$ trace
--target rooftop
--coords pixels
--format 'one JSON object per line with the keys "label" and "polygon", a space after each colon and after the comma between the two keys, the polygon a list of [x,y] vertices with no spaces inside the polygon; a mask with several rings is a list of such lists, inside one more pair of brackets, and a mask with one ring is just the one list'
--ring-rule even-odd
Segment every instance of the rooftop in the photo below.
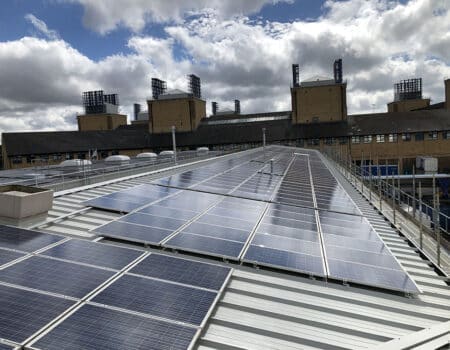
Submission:
{"label": "rooftop", "polygon": [[[380,346],[384,349],[402,348],[391,344],[392,340],[420,334],[423,340],[429,335],[418,332],[446,325],[450,318],[450,289],[445,279],[417,249],[393,228],[346,180],[325,158],[313,151],[283,147],[267,147],[265,156],[275,159],[275,174],[267,174],[269,168],[261,162],[261,149],[253,150],[157,171],[120,178],[100,184],[85,186],[56,193],[53,207],[46,222],[33,227],[42,232],[61,235],[72,240],[98,240],[100,245],[126,247],[142,253],[161,254],[231,268],[231,275],[195,341],[194,349],[364,349]],[[261,201],[266,207],[262,217],[281,214],[285,210],[280,207],[276,210],[269,209],[273,202],[285,201],[288,188],[303,183],[307,174],[297,175],[289,171],[297,168],[295,162],[305,160],[305,154],[310,154],[309,167],[326,177],[313,176],[315,199],[313,205],[318,213],[352,211],[351,216],[357,218],[363,217],[422,292],[409,296],[383,288],[376,288],[333,278],[325,279],[316,274],[291,272],[279,267],[267,268],[263,263],[241,264],[229,259],[213,259],[209,254],[194,254],[188,247],[162,250],[158,245],[145,246],[125,239],[112,239],[98,233],[112,222],[126,222],[131,215],[109,210],[101,210],[91,206],[86,207],[84,203],[105,195],[116,196],[124,191],[131,191],[139,186],[151,186],[189,193],[190,210],[194,210],[195,196],[221,198],[225,193],[228,201],[253,201],[252,209],[242,210],[240,220],[235,217],[238,213],[221,206],[221,211],[214,210],[216,203],[208,209],[209,215],[224,215],[221,225],[234,226],[249,218]],[[170,208],[161,202],[146,207],[152,210],[163,209],[158,215],[166,224],[175,222],[169,216]],[[42,345],[63,327],[66,318],[62,317],[55,324],[44,327],[50,338],[43,337]],[[335,181],[333,207],[320,199],[326,191],[331,180]],[[169,236],[168,242],[194,221],[203,220],[197,215]],[[294,205],[300,215],[308,206],[297,201],[308,196],[297,196]],[[298,219],[277,219],[282,228]],[[180,205],[185,201],[179,196],[177,201],[170,201],[172,207]],[[252,228],[247,244],[256,236],[257,228]],[[225,164],[225,173],[211,173],[211,169],[220,169]],[[227,184],[237,184],[223,193],[218,193],[220,188],[229,188]],[[193,185],[197,190],[183,190],[188,184]],[[5,288],[4,277],[0,276],[0,287]],[[14,284],[14,288],[23,292],[26,288]],[[0,327],[0,337],[5,339],[4,328]],[[264,181],[271,177],[273,182],[269,187]],[[17,259],[11,266],[18,265],[24,259]],[[72,339],[70,328],[64,337]],[[79,301],[85,309],[90,302]],[[80,310],[68,314],[81,315]],[[126,276],[123,270],[118,280]],[[106,334],[105,342],[113,334]]]}

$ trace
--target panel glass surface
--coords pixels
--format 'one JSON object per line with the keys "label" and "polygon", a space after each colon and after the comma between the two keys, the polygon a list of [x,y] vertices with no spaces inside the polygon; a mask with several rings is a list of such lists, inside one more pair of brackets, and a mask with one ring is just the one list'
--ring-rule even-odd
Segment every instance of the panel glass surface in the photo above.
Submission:
{"label": "panel glass surface", "polygon": [[92,265],[110,268],[118,270],[123,268],[140,256],[143,252],[136,250],[87,241],[84,240],[72,239],[43,252],[40,254],[62,259],[74,261]]}
{"label": "panel glass surface", "polygon": [[165,247],[176,248],[182,250],[206,254],[223,257],[233,258],[237,259],[244,246],[245,243],[215,238],[184,232],[179,233],[164,244]]}
{"label": "panel glass surface", "polygon": [[73,305],[76,302],[66,299],[47,295],[35,292],[28,291],[2,285],[0,285],[0,338],[19,343],[21,343]]}
{"label": "panel glass surface", "polygon": [[133,268],[129,273],[139,274],[145,276],[158,278],[180,283],[216,290],[220,290],[231,270],[232,269],[216,265],[189,260],[176,258],[158,254],[151,254]]}
{"label": "panel glass surface", "polygon": [[172,233],[172,230],[160,229],[162,228],[143,226],[125,222],[118,221],[115,221],[99,227],[94,230],[97,234],[107,237],[117,238],[137,242],[154,244],[158,244],[166,238]]}
{"label": "panel glass surface", "polygon": [[32,345],[37,348],[48,350],[97,350],[101,349],[116,350],[157,350],[164,349],[183,350],[187,349],[195,334],[196,329],[172,323],[140,316],[92,305],[85,305]]}
{"label": "panel glass surface", "polygon": [[35,289],[78,298],[83,297],[114,275],[114,272],[110,271],[52,259],[38,256],[34,256],[10,266],[0,271],[0,281]]}
{"label": "panel glass surface", "polygon": [[26,255],[26,254],[8,250],[2,249],[0,249],[0,266],[13,261]]}
{"label": "panel glass surface", "polygon": [[8,345],[2,344],[0,344],[0,350],[13,350],[14,348]]}
{"label": "panel glass surface", "polygon": [[218,293],[180,285],[157,280],[129,275],[126,275],[121,277],[95,297],[92,302],[108,305],[177,321],[189,323],[195,325],[200,325],[206,316]]}
{"label": "panel glass surface", "polygon": [[24,229],[2,225],[0,225],[0,247],[23,251],[28,252],[32,252],[40,249],[46,246],[57,242],[63,239],[64,237],[56,235],[50,234]]}

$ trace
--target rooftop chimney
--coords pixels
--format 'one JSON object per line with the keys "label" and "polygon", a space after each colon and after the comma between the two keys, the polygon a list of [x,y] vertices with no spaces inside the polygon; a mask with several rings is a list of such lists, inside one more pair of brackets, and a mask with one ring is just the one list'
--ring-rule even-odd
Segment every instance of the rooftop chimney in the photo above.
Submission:
{"label": "rooftop chimney", "polygon": [[343,74],[342,63],[342,59],[340,58],[334,61],[334,77],[335,83],[340,84],[342,84],[343,80]]}
{"label": "rooftop chimney", "polygon": [[212,102],[212,114],[215,115],[217,114],[218,108],[218,103],[216,102]]}
{"label": "rooftop chimney", "polygon": [[299,74],[299,65],[297,64],[292,64],[292,71],[293,83],[293,87],[298,87],[300,85]]}
{"label": "rooftop chimney", "polygon": [[450,79],[446,79],[445,82],[445,108],[450,110]]}
{"label": "rooftop chimney", "polygon": [[240,104],[240,100],[234,100],[235,108],[235,114],[240,114],[241,112]]}
{"label": "rooftop chimney", "polygon": [[138,120],[138,116],[141,110],[141,105],[136,103],[134,105],[134,120]]}

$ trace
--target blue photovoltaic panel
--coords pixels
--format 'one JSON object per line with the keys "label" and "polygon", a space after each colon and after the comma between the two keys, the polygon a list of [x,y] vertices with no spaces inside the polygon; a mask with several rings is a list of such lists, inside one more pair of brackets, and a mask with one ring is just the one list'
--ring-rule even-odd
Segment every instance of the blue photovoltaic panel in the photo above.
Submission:
{"label": "blue photovoltaic panel", "polygon": [[165,187],[143,184],[99,197],[83,202],[83,205],[103,209],[122,212],[130,212],[144,205],[165,197],[173,193],[177,192],[177,190]]}
{"label": "blue photovoltaic panel", "polygon": [[413,293],[415,294],[420,292],[406,272],[402,270],[394,270],[367,265],[332,259],[328,259],[330,275],[331,277],[341,279],[347,281],[395,290],[405,292]]}
{"label": "blue photovoltaic panel", "polygon": [[223,216],[205,214],[195,221],[197,222],[215,225],[218,225],[246,231],[251,231],[256,224],[256,220],[252,221],[241,220],[233,218],[234,219],[227,218]]}
{"label": "blue photovoltaic panel", "polygon": [[420,291],[392,254],[385,246],[383,242],[364,217],[322,211],[319,212],[330,277],[351,282],[412,293],[417,293]]}
{"label": "blue photovoltaic panel", "polygon": [[187,221],[170,218],[151,215],[149,214],[134,213],[123,217],[118,221],[132,223],[145,226],[156,227],[164,229],[173,231],[177,229],[181,226]]}
{"label": "blue photovoltaic panel", "polygon": [[19,343],[25,340],[58,316],[75,303],[74,301],[11,287],[0,285],[0,338]]}
{"label": "blue photovoltaic panel", "polygon": [[125,213],[130,212],[142,206],[143,205],[113,199],[105,197],[96,198],[82,203],[83,205],[97,208],[102,209],[114,211],[123,212]]}
{"label": "blue photovoltaic panel", "polygon": [[248,231],[234,229],[226,227],[215,225],[206,224],[197,222],[193,222],[183,229],[181,232],[190,233],[214,238],[225,239],[245,243],[249,235]]}
{"label": "blue photovoltaic panel", "polygon": [[14,348],[8,345],[4,344],[0,344],[0,350],[13,350]]}
{"label": "blue photovoltaic panel", "polygon": [[151,254],[133,268],[130,272],[131,273],[168,280],[180,283],[216,290],[220,290],[224,283],[231,269],[221,266],[167,256],[158,254]]}
{"label": "blue photovoltaic panel", "polygon": [[0,249],[0,266],[15,260],[24,256],[26,254],[13,251],[6,250],[4,249]]}
{"label": "blue photovoltaic panel", "polygon": [[49,350],[97,350],[101,349],[116,350],[158,350],[162,349],[173,350],[184,350],[188,348],[196,332],[195,328],[140,316],[92,305],[85,305],[32,345],[34,348]]}
{"label": "blue photovoltaic panel", "polygon": [[113,221],[94,230],[97,234],[108,237],[118,238],[135,242],[147,243],[152,244],[159,244],[163,240],[169,236],[173,231],[159,228],[155,227],[151,227],[133,224],[132,223],[117,221]]}
{"label": "blue photovoltaic panel", "polygon": [[319,242],[313,242],[290,238],[270,235],[268,234],[256,234],[252,240],[251,244],[256,245],[262,247],[267,247],[280,250],[286,251],[290,251],[299,253],[309,255],[321,256],[321,246]]}
{"label": "blue photovoltaic panel", "polygon": [[98,268],[90,267],[72,263],[37,256],[33,256],[25,260],[19,262],[0,271],[0,281],[40,290],[78,298],[83,297],[114,275],[114,272]]}
{"label": "blue photovoltaic panel", "polygon": [[63,239],[64,237],[56,235],[50,234],[8,226],[0,225],[0,247],[18,250],[28,252],[32,252],[42,248],[46,246],[57,242]]}
{"label": "blue photovoltaic panel", "polygon": [[317,275],[324,276],[325,274],[322,257],[291,252],[251,245],[248,249],[244,257],[243,261],[251,262],[276,267],[284,268],[289,270],[302,272]]}
{"label": "blue photovoltaic panel", "polygon": [[217,295],[215,292],[189,287],[147,278],[127,275],[121,277],[95,297],[92,301],[97,303],[104,304],[129,310],[165,318],[177,321],[189,323],[195,325],[200,325],[211,307]]}
{"label": "blue photovoltaic panel", "polygon": [[163,246],[173,248],[178,248],[184,250],[213,255],[222,257],[237,258],[239,257],[240,253],[244,246],[245,243],[233,241],[214,238],[182,232],[166,242]]}
{"label": "blue photovoltaic panel", "polygon": [[187,210],[183,210],[172,208],[155,205],[151,205],[138,211],[140,213],[172,218],[184,220],[190,220],[195,217],[198,213],[194,211]]}
{"label": "blue photovoltaic panel", "polygon": [[305,241],[318,242],[319,238],[317,231],[306,230],[299,228],[281,226],[266,224],[262,224],[257,228],[257,233],[268,234],[276,236],[291,238],[305,240]]}
{"label": "blue photovoltaic panel", "polygon": [[72,239],[43,252],[42,255],[84,263],[119,270],[123,268],[140,256],[143,252],[131,249],[114,246],[82,240]]}

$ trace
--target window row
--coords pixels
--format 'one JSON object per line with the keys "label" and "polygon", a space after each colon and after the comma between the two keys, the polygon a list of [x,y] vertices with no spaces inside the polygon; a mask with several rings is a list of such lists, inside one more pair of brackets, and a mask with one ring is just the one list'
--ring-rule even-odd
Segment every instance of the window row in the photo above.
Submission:
{"label": "window row", "polygon": [[[410,141],[414,138],[415,141],[432,140],[438,140],[438,133],[436,130],[431,132],[406,133],[402,133],[401,136],[402,141],[406,142]],[[375,136],[375,141],[378,143],[386,143],[384,142],[394,143],[398,141],[398,134],[389,134],[387,135],[383,134],[379,134]],[[367,143],[371,143],[373,139],[373,135],[367,135],[363,136],[351,136],[351,143],[354,144]],[[450,139],[450,131],[442,131],[443,139]]]}

